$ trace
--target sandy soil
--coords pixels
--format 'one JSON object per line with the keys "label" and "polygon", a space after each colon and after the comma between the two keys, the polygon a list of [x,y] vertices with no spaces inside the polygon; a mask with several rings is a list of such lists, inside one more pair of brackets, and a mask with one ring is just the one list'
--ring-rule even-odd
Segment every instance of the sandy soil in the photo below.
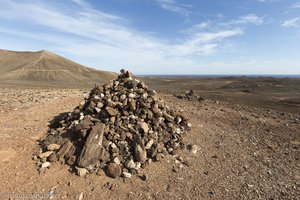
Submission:
{"label": "sandy soil", "polygon": [[181,162],[170,156],[157,163],[153,163],[143,171],[150,177],[145,182],[136,176],[125,180],[121,178],[114,179],[107,177],[103,174],[91,174],[84,178],[77,177],[66,165],[56,163],[43,173],[39,174],[33,157],[39,150],[38,140],[44,136],[47,131],[47,123],[60,113],[73,110],[81,99],[84,90],[63,90],[33,89],[29,90],[0,89],[0,167],[0,199],[18,199],[19,195],[28,195],[34,193],[40,195],[52,193],[53,199],[113,199],[300,199],[300,113],[280,112],[266,109],[249,107],[206,99],[202,102],[190,101],[177,99],[171,95],[159,95],[173,108],[180,108],[184,110],[193,126],[192,130],[184,138],[186,144],[196,144],[199,148],[195,155],[186,150],[179,151]]}

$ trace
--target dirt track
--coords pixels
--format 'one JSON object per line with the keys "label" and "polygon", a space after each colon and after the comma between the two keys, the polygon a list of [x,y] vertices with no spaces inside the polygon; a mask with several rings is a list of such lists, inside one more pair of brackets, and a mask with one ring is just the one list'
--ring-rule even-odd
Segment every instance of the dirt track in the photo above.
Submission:
{"label": "dirt track", "polygon": [[[48,194],[50,190],[54,192],[53,199],[78,199],[82,192],[84,199],[300,199],[300,127],[299,123],[300,117],[295,114],[281,113],[269,110],[255,109],[207,100],[202,103],[176,99],[170,95],[160,95],[174,108],[182,108],[187,114],[193,126],[192,131],[185,136],[186,144],[197,144],[199,149],[196,155],[190,153],[186,150],[179,152],[185,162],[180,169],[174,158],[168,157],[157,163],[153,163],[143,171],[150,176],[146,182],[135,176],[129,180],[107,178],[104,174],[100,175],[92,174],[85,178],[81,178],[70,172],[66,166],[59,163],[54,164],[45,173],[39,174],[35,162],[32,158],[38,148],[37,140],[47,132],[47,123],[55,116],[62,112],[71,111],[81,99],[82,91],[72,90],[54,90],[48,91],[35,89],[29,90],[19,97],[14,96],[15,102],[0,102],[0,136],[1,140],[0,149],[0,186],[3,199],[8,199],[8,194],[16,200],[16,195],[33,193]],[[18,92],[14,90],[10,92],[6,91],[7,97]],[[51,99],[41,98],[45,94]],[[15,103],[22,100],[21,104]]]}

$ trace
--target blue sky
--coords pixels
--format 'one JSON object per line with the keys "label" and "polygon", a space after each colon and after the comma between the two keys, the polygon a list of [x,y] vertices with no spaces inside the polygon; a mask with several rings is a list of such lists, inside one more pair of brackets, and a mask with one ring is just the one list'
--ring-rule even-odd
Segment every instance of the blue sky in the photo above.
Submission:
{"label": "blue sky", "polygon": [[43,49],[49,50],[87,66],[105,70],[117,71],[121,68],[126,68],[137,74],[300,74],[300,0],[294,0],[135,0],[60,0],[38,1],[28,0],[24,1],[0,0],[0,49],[37,51]]}

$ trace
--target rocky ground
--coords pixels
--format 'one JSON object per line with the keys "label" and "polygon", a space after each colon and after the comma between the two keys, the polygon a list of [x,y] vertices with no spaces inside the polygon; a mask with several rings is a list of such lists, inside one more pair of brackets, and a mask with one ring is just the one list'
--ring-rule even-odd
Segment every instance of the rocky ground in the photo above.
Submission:
{"label": "rocky ground", "polygon": [[162,94],[158,95],[165,100],[171,108],[182,108],[193,125],[192,129],[183,139],[186,144],[193,144],[198,146],[198,151],[193,153],[187,150],[179,151],[180,158],[175,158],[170,155],[158,163],[152,163],[142,172],[148,175],[146,181],[134,176],[130,179],[117,178],[113,179],[101,174],[90,174],[83,178],[78,176],[66,166],[57,162],[43,173],[39,173],[36,163],[32,158],[39,150],[38,140],[46,135],[48,129],[47,125],[53,118],[63,112],[72,111],[82,99],[83,93],[89,90],[47,89],[0,89],[0,110],[0,199],[16,199],[29,194],[44,195],[51,194],[52,199],[300,199],[300,117],[299,113],[280,112],[266,109],[249,107],[206,99],[202,101],[191,101],[177,98],[170,95]]}

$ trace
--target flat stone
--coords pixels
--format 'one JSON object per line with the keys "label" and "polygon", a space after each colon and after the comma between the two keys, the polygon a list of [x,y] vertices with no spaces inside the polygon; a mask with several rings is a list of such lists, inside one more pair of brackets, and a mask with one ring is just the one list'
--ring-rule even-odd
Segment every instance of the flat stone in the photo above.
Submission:
{"label": "flat stone", "polygon": [[103,137],[105,126],[103,123],[98,123],[93,126],[91,131],[89,135],[81,152],[80,156],[78,160],[78,166],[86,168],[91,169],[95,166],[96,162],[100,159],[103,149],[102,145]]}
{"label": "flat stone", "polygon": [[54,152],[52,151],[46,151],[46,152],[39,154],[39,158],[43,159],[48,157]]}
{"label": "flat stone", "polygon": [[110,107],[106,107],[105,109],[110,116],[114,116],[118,114],[118,111]]}

